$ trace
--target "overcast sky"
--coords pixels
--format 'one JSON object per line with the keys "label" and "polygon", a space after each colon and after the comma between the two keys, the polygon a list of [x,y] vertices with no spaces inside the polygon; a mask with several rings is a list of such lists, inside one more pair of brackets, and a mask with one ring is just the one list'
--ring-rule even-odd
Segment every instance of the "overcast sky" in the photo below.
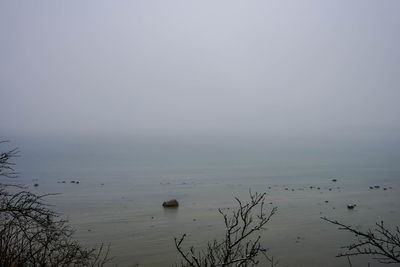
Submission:
{"label": "overcast sky", "polygon": [[187,1],[164,0],[156,1],[29,1],[1,0],[0,5],[0,127],[4,135],[25,135],[158,134],[216,134],[257,135],[286,133],[301,134],[351,133],[366,132],[400,134],[400,1],[322,1]]}

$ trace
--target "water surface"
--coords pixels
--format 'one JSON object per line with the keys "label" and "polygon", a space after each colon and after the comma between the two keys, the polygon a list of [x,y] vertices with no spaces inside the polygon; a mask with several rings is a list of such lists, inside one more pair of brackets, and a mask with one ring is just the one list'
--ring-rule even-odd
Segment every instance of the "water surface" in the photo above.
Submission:
{"label": "water surface", "polygon": [[[116,257],[113,263],[119,266],[170,266],[179,259],[172,239],[187,233],[187,245],[204,246],[209,239],[223,237],[223,222],[217,208],[228,210],[234,207],[234,196],[246,201],[249,190],[268,193],[267,208],[278,207],[278,211],[262,233],[262,243],[276,259],[280,260],[280,266],[340,266],[348,264],[346,260],[334,258],[341,246],[353,241],[351,235],[338,231],[337,227],[321,220],[321,215],[366,229],[382,219],[389,225],[400,225],[400,168],[398,142],[391,140],[371,140],[339,139],[315,140],[311,139],[297,140],[281,138],[271,139],[221,138],[217,139],[163,138],[141,138],[113,139],[69,138],[61,139],[20,138],[16,140],[21,151],[21,157],[17,159],[20,180],[27,184],[39,183],[39,187],[31,189],[38,192],[57,192],[62,194],[48,198],[56,210],[62,212],[77,230],[76,238],[84,244],[90,246],[102,243],[111,244],[111,254]],[[162,209],[162,201],[177,198],[181,206],[177,209]],[[365,264],[370,261],[365,257],[352,260],[354,264]],[[346,208],[348,203],[358,204],[354,211]],[[79,180],[79,184],[70,183],[71,180]],[[375,185],[380,185],[379,189],[369,189]]]}

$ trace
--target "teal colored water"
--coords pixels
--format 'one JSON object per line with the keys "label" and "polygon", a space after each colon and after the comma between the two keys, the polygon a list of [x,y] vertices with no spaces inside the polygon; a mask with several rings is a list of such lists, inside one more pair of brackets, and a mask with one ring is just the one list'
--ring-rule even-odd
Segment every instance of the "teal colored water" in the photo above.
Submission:
{"label": "teal colored water", "polygon": [[[268,208],[275,206],[279,209],[262,234],[262,242],[272,255],[281,262],[279,266],[344,266],[348,260],[335,258],[341,246],[349,243],[353,239],[351,235],[338,231],[337,227],[321,220],[324,216],[366,229],[377,221],[384,220],[389,225],[400,225],[400,155],[399,142],[393,139],[383,140],[370,138],[358,139],[352,138],[340,139],[241,138],[198,139],[192,138],[141,138],[98,139],[94,138],[71,139],[17,138],[13,141],[21,151],[21,157],[16,160],[21,182],[30,185],[33,191],[44,193],[52,192],[61,194],[47,198],[49,202],[66,217],[77,230],[76,238],[86,245],[111,244],[111,253],[117,266],[170,266],[179,259],[172,238],[188,233],[187,245],[204,246],[209,239],[223,237],[223,222],[217,208],[234,208],[234,196],[246,201],[249,190],[268,193]],[[161,207],[162,202],[176,197],[181,206],[175,210],[166,210]],[[354,264],[365,264],[372,261],[366,258],[353,259]],[[348,203],[358,204],[354,210],[347,210]],[[70,180],[78,180],[80,184],[71,184]],[[369,189],[375,185],[380,185],[379,189]],[[33,183],[39,183],[39,187],[33,187]]]}

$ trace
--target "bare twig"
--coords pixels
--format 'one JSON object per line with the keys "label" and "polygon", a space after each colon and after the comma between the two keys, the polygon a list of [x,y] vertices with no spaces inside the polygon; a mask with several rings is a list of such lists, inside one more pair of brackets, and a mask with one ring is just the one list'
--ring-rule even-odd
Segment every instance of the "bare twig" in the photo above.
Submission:
{"label": "bare twig", "polygon": [[[67,223],[67,221],[60,218],[58,213],[54,212],[44,200],[45,197],[53,194],[38,195],[28,191],[22,186],[0,183],[0,266],[102,266],[109,261],[109,245],[106,249],[102,244],[99,249],[86,249],[79,245],[72,237],[74,231]],[[0,176],[11,178],[16,177],[16,173],[10,159],[16,156],[18,151],[14,149],[0,154]],[[11,192],[7,190],[11,185],[13,187]]]}
{"label": "bare twig", "polygon": [[339,229],[351,232],[357,237],[357,241],[343,247],[346,251],[337,255],[337,257],[350,257],[360,255],[370,255],[374,259],[381,263],[387,264],[396,263],[400,263],[400,230],[397,226],[395,230],[390,230],[384,225],[383,221],[376,223],[374,229],[369,229],[365,232],[359,231],[348,225],[322,217],[322,219],[340,227]]}
{"label": "bare twig", "polygon": [[260,242],[261,236],[251,238],[256,232],[262,230],[265,225],[275,213],[278,208],[274,208],[268,213],[264,207],[266,193],[252,193],[250,190],[250,201],[246,203],[242,203],[240,199],[236,198],[235,199],[239,207],[228,214],[219,208],[218,212],[223,216],[225,227],[225,234],[223,239],[210,241],[205,249],[196,249],[192,246],[185,252],[182,247],[182,244],[186,235],[185,233],[180,239],[175,238],[175,245],[182,258],[181,266],[195,266],[199,267],[212,266],[256,266],[259,262],[257,258],[260,255],[264,255],[267,261],[273,266],[275,262],[273,257],[268,257],[266,249],[261,246]]}

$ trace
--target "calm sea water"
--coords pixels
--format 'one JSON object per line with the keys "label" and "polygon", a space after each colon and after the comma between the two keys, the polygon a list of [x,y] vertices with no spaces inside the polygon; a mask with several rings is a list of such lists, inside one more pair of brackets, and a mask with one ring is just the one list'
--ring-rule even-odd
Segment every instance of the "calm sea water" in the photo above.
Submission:
{"label": "calm sea water", "polygon": [[[400,147],[397,139],[351,138],[340,139],[334,138],[271,138],[157,138],[131,137],[127,138],[60,138],[56,139],[40,138],[14,138],[13,143],[20,148],[21,156],[16,161],[20,176],[19,181],[29,185],[33,191],[60,193],[47,199],[57,211],[62,212],[76,229],[76,238],[85,245],[111,244],[111,253],[115,258],[112,265],[125,266],[170,266],[179,259],[172,239],[188,233],[186,245],[204,246],[209,239],[223,237],[223,222],[217,208],[234,208],[234,196],[247,200],[249,190],[268,193],[268,207],[278,206],[278,211],[261,235],[263,244],[280,264],[277,266],[347,266],[347,259],[335,258],[341,246],[353,241],[353,236],[337,230],[337,227],[321,220],[321,215],[366,229],[382,219],[390,226],[400,224]],[[173,210],[162,209],[162,202],[175,197],[180,203],[180,208]],[[356,258],[353,263],[364,267],[367,262],[379,265],[367,258]],[[354,211],[346,208],[348,203],[358,204]],[[70,180],[79,180],[80,184],[71,184]],[[368,189],[379,184],[380,189]],[[33,187],[33,183],[39,183],[39,187]]]}

